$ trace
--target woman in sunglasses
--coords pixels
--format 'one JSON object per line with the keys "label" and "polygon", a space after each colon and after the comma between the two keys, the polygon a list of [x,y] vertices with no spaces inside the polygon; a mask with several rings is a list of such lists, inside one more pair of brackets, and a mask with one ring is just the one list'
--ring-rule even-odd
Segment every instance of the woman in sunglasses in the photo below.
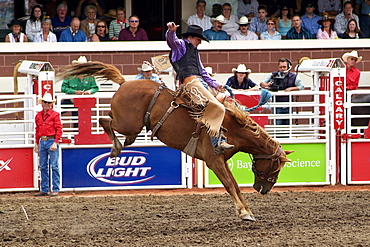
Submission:
{"label": "woman in sunglasses", "polygon": [[283,40],[290,29],[292,27],[292,23],[291,16],[289,12],[289,7],[287,6],[283,6],[281,10],[280,17],[278,23],[278,28],[279,32],[282,36]]}
{"label": "woman in sunglasses", "polygon": [[93,34],[91,38],[91,42],[95,42],[110,41],[111,39],[109,38],[107,26],[105,21],[98,21],[98,22],[95,29],[95,33]]}
{"label": "woman in sunglasses", "polygon": [[281,34],[276,30],[277,24],[276,26],[277,20],[275,17],[269,17],[267,21],[267,31],[261,33],[260,38],[262,40],[281,40]]}

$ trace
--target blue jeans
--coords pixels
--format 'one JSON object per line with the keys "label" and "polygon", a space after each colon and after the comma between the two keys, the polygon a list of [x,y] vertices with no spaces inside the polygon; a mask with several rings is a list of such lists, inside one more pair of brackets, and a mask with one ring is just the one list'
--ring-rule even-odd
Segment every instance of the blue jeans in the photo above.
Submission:
{"label": "blue jeans", "polygon": [[[289,108],[290,107],[277,107],[275,113],[276,114],[288,114],[290,113]],[[288,119],[276,119],[276,125],[290,125],[290,120]]]}
{"label": "blue jeans", "polygon": [[39,157],[40,161],[41,181],[41,191],[47,193],[50,191],[50,183],[49,170],[49,166],[51,167],[52,177],[52,191],[59,192],[60,188],[60,177],[59,162],[58,164],[59,158],[59,143],[56,151],[50,151],[50,146],[53,144],[55,139],[50,139],[46,141],[40,140],[39,145]]}

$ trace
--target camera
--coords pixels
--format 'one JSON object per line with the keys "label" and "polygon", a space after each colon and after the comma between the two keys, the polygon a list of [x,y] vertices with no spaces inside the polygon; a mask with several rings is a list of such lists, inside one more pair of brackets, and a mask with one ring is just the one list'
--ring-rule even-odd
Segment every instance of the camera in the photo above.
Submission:
{"label": "camera", "polygon": [[276,92],[279,90],[284,90],[285,88],[285,86],[284,77],[278,77],[278,76],[273,78],[273,82],[271,86],[270,85],[270,90]]}

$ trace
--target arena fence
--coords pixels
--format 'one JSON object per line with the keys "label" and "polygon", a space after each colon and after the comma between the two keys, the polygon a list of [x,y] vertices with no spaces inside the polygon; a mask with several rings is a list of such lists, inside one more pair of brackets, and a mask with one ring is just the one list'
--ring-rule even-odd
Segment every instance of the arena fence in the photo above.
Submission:
{"label": "arena fence", "polygon": [[[222,186],[212,172],[204,168],[204,165],[181,152],[167,147],[157,139],[150,141],[150,131],[143,130],[134,144],[123,150],[118,160],[112,160],[109,156],[111,144],[98,122],[99,118],[107,116],[110,109],[110,101],[114,92],[99,92],[94,95],[84,96],[57,94],[55,109],[60,112],[64,131],[60,145],[61,180],[62,191],[157,188],[187,188],[195,184],[199,187],[218,187]],[[252,112],[251,116],[274,138],[280,142],[284,150],[296,151],[288,156],[292,161],[287,163],[280,174],[277,185],[317,185],[334,184],[336,180],[336,133],[331,122],[332,106],[329,100],[329,91],[272,92],[273,96],[272,101]],[[0,191],[27,191],[39,189],[38,156],[33,152],[34,140],[34,116],[42,108],[37,104],[35,95],[0,95]],[[341,158],[341,183],[354,183],[358,184],[369,183],[370,178],[359,175],[370,174],[367,167],[369,157],[361,166],[357,161],[366,154],[369,144],[363,137],[368,126],[352,126],[347,126],[346,133],[351,133],[343,142],[349,155]],[[253,186],[253,177],[249,155],[242,153],[237,153],[228,162],[230,167],[240,186]],[[347,101],[346,105],[348,122],[359,117],[350,113],[354,106],[368,106],[368,104],[353,104]],[[239,93],[253,101],[259,101],[259,92]],[[289,108],[289,114],[276,114],[277,108]],[[276,97],[287,96],[288,102],[277,102]],[[279,126],[278,121],[286,118],[290,123]],[[365,90],[356,90],[360,94],[370,94]],[[117,135],[121,142],[125,141],[123,135]],[[361,134],[359,139],[350,139],[357,134]],[[67,104],[66,100],[72,100],[73,104]],[[348,98],[355,92],[348,92]],[[348,164],[344,163],[348,157]]]}

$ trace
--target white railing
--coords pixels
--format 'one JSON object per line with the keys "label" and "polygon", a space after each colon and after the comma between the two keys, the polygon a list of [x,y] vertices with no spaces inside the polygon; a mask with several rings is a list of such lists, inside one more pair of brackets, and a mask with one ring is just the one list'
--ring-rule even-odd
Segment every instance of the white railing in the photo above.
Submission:
{"label": "white railing", "polygon": [[34,123],[36,99],[36,95],[0,95],[0,147],[8,146],[21,146],[33,144],[34,140]]}
{"label": "white railing", "polygon": [[[361,95],[363,96],[370,95],[370,90],[355,90],[351,91],[347,91],[347,102],[345,103],[345,107],[347,110],[347,133],[350,134],[363,134],[364,130],[368,128],[368,123],[370,119],[370,102],[357,103],[353,103],[352,104],[351,99],[353,95]],[[357,114],[359,111],[358,109],[360,107],[363,109],[359,110],[363,113],[358,115]]]}

